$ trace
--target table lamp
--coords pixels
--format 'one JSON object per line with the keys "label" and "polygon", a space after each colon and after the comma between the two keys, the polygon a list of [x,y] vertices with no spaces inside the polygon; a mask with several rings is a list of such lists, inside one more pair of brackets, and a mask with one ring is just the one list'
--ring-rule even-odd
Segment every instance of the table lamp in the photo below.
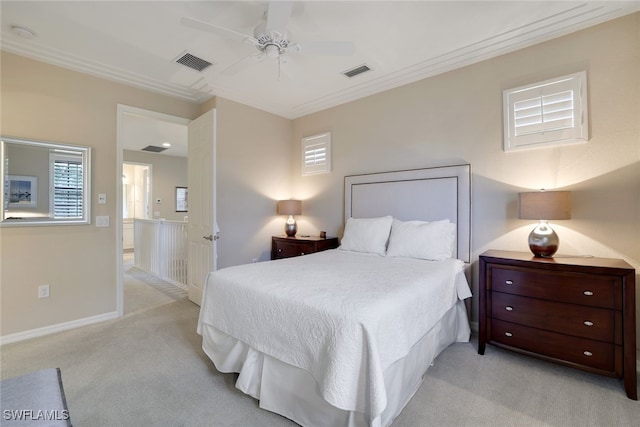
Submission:
{"label": "table lamp", "polygon": [[571,218],[570,191],[542,191],[536,192],[529,192],[519,193],[519,219],[528,219],[539,220],[538,224],[531,232],[528,239],[529,247],[532,253],[537,257],[551,257],[557,252],[559,244],[559,240],[558,236],[548,223],[548,220],[563,220]]}
{"label": "table lamp", "polygon": [[294,237],[297,231],[297,226],[296,222],[293,217],[293,215],[301,215],[301,200],[281,200],[277,202],[277,213],[280,215],[287,215],[289,216],[285,224],[285,231],[286,235],[290,237]]}

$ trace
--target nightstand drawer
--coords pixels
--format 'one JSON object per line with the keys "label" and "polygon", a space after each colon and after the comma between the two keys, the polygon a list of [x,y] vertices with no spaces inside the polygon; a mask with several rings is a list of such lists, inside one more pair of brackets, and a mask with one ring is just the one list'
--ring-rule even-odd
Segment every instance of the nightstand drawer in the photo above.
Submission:
{"label": "nightstand drawer", "polygon": [[491,335],[494,342],[540,354],[563,361],[566,361],[611,373],[615,372],[615,345],[611,343],[606,343],[537,329],[498,320],[492,320]]}
{"label": "nightstand drawer", "polygon": [[313,243],[302,243],[298,242],[294,244],[285,242],[278,242],[276,245],[276,252],[278,257],[284,257],[282,258],[298,256],[315,252]]}
{"label": "nightstand drawer", "polygon": [[491,280],[491,290],[508,293],[590,306],[621,309],[620,302],[615,299],[616,292],[620,293],[620,287],[615,277],[609,276],[600,277],[591,274],[547,272],[542,270],[524,269],[512,267],[502,267],[491,266],[490,270]]}
{"label": "nightstand drawer", "polygon": [[496,292],[492,292],[490,297],[491,301],[491,317],[497,319],[545,330],[572,335],[579,337],[608,342],[613,342],[615,335],[615,314],[614,310],[554,302],[546,300],[531,298]]}
{"label": "nightstand drawer", "polygon": [[272,236],[272,243],[271,258],[272,260],[299,256],[337,248],[339,244],[338,238],[334,237],[324,238],[312,236],[298,237],[286,237]]}

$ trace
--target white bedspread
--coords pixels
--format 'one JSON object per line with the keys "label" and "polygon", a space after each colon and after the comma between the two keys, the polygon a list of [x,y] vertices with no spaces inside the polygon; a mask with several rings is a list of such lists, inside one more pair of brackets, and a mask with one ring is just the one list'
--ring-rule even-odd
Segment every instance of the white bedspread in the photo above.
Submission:
{"label": "white bedspread", "polygon": [[208,324],[248,344],[255,349],[310,372],[317,382],[322,396],[327,402],[341,409],[377,415],[385,408],[387,401],[382,373],[390,364],[406,355],[414,344],[430,330],[457,301],[472,296],[466,283],[455,280],[465,266],[460,260],[431,261],[373,256],[337,250],[330,250],[306,256],[226,268],[209,274],[204,292],[198,328],[200,334],[203,324]]}

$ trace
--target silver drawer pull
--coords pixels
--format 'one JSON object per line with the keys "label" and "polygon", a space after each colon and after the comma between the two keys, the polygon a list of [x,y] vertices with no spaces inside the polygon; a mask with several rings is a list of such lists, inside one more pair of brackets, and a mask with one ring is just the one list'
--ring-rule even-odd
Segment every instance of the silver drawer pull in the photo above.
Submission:
{"label": "silver drawer pull", "polygon": [[587,296],[592,296],[594,295],[592,291],[586,290],[588,291],[584,291],[583,294]]}
{"label": "silver drawer pull", "polygon": [[505,332],[505,333],[504,335],[508,337],[512,337],[513,335],[513,334],[509,332]]}
{"label": "silver drawer pull", "polygon": [[504,308],[508,311],[513,311],[513,307],[509,306],[507,306]]}
{"label": "silver drawer pull", "polygon": [[505,283],[507,285],[513,285],[513,281],[511,280],[506,280]]}
{"label": "silver drawer pull", "polygon": [[584,324],[585,325],[590,327],[594,325],[595,324],[591,321],[587,321],[589,320],[583,322]]}
{"label": "silver drawer pull", "polygon": [[584,351],[583,354],[588,357],[594,356],[593,355],[593,353],[589,351]]}
{"label": "silver drawer pull", "polygon": [[305,255],[305,253],[303,252],[301,252],[301,255]]}

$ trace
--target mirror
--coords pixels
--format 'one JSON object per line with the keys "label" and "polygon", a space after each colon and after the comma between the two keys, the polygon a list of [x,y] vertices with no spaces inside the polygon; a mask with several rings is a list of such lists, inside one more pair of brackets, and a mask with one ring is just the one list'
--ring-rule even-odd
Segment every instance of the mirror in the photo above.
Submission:
{"label": "mirror", "polygon": [[1,226],[83,224],[90,224],[90,155],[91,147],[40,141],[2,137],[0,143],[0,169],[4,184],[4,191],[0,193],[2,209]]}

